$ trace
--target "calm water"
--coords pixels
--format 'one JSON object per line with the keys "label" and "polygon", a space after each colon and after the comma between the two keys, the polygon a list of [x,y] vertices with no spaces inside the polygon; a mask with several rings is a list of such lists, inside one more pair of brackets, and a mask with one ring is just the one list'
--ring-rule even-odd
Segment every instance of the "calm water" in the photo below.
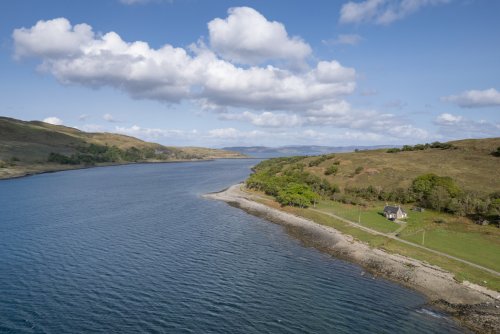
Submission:
{"label": "calm water", "polygon": [[131,333],[140,332],[165,333],[463,333],[462,329],[445,316],[426,307],[423,296],[386,281],[363,276],[360,268],[305,247],[285,233],[282,227],[267,222],[222,203],[199,198],[202,193],[219,190],[245,178],[254,160],[194,163],[130,165],[56,173],[0,182],[0,332],[15,333]]}

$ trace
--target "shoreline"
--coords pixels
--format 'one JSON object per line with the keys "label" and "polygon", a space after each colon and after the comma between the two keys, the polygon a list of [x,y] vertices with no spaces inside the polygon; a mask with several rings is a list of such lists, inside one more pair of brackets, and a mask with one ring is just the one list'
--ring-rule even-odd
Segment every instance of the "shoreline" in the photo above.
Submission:
{"label": "shoreline", "polygon": [[18,175],[3,177],[5,176],[0,176],[0,182],[2,181],[23,178],[37,175],[68,171],[88,169],[92,168],[109,167],[129,165],[140,164],[152,164],[175,163],[198,162],[203,162],[219,160],[224,159],[252,159],[254,158],[240,157],[235,157],[231,158],[229,157],[227,158],[213,158],[190,160],[177,160],[155,161],[148,161],[130,162],[102,164],[98,165],[77,165],[73,168],[74,167],[65,168],[57,169],[59,168],[53,169],[28,171],[21,173]]}
{"label": "shoreline", "polygon": [[389,253],[381,249],[371,248],[366,244],[331,227],[319,224],[312,221],[265,205],[252,200],[252,195],[241,190],[242,184],[237,184],[218,192],[203,195],[203,197],[215,200],[223,201],[248,213],[284,226],[289,234],[297,238],[306,245],[340,258],[360,265],[375,276],[380,276],[422,293],[428,298],[430,304],[448,313],[469,329],[482,333],[500,333],[500,293],[471,283],[458,283],[452,274],[436,266],[397,254]]}

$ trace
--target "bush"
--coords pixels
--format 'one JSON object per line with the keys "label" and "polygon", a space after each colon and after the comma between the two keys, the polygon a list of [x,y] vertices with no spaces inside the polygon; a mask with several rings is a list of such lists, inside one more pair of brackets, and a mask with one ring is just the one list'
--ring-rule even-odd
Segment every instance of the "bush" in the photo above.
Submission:
{"label": "bush", "polygon": [[492,155],[496,157],[500,157],[500,147],[497,147],[496,151],[491,152],[491,156]]}
{"label": "bush", "polygon": [[403,151],[408,151],[425,150],[430,148],[443,149],[450,149],[455,148],[452,144],[446,143],[442,143],[437,141],[430,144],[429,143],[423,144],[417,144],[413,146],[409,145],[404,145],[401,149],[397,148],[391,148],[386,151],[388,153],[395,153]]}
{"label": "bush", "polygon": [[309,167],[313,167],[318,166],[325,161],[331,159],[335,157],[335,154],[329,154],[327,155],[322,155],[319,157],[309,162]]}
{"label": "bush", "polygon": [[325,170],[324,174],[327,175],[335,175],[338,171],[338,166],[336,165],[332,165],[330,166]]}

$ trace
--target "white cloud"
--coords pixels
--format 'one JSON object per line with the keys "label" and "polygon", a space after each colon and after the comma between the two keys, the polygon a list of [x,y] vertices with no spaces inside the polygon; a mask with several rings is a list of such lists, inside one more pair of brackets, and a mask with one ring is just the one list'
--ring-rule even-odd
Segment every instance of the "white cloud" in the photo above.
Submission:
{"label": "white cloud", "polygon": [[[301,109],[324,103],[330,99],[352,93],[355,87],[355,70],[341,66],[337,61],[320,61],[315,68],[300,73],[296,73],[269,65],[260,67],[254,66],[246,68],[240,67],[219,58],[211,51],[201,46],[195,49],[196,53],[192,54],[182,48],[176,48],[168,44],[158,49],[151,49],[147,43],[141,41],[130,43],[123,41],[118,34],[112,32],[97,36],[92,33],[90,40],[85,32],[85,40],[79,34],[71,33],[77,29],[72,27],[66,19],[56,19],[49,21],[42,21],[29,29],[16,29],[13,34],[16,51],[16,55],[41,57],[42,61],[40,69],[52,74],[61,82],[67,84],[75,83],[93,87],[110,86],[127,92],[134,98],[153,99],[170,102],[178,102],[184,99],[195,100],[203,100],[207,103],[216,106],[274,110]],[[65,38],[74,38],[67,43],[71,46],[71,52],[61,52],[61,46],[57,43],[50,45],[42,45],[47,38],[42,38],[46,31],[50,31],[50,40],[57,40],[59,34]],[[83,40],[78,49],[74,47]],[[92,31],[87,25],[86,32]]]}
{"label": "white cloud", "polygon": [[363,39],[360,35],[356,34],[339,34],[337,38],[336,39],[328,40],[323,40],[322,43],[326,45],[355,45],[359,44],[362,40]]}
{"label": "white cloud", "polygon": [[462,121],[463,119],[463,117],[458,115],[455,115],[447,113],[443,113],[436,118],[435,123],[441,125],[451,125],[456,124]]}
{"label": "white cloud", "polygon": [[500,123],[497,123],[484,120],[471,120],[459,115],[455,115],[446,113],[440,115],[435,119],[434,123],[439,126],[440,132],[450,138],[456,139],[460,138],[489,137],[496,137],[500,136]]}
{"label": "white cloud", "polygon": [[137,125],[134,125],[130,127],[124,127],[116,126],[114,130],[115,132],[123,134],[141,138],[147,140],[157,140],[161,138],[165,138],[168,139],[173,138],[179,140],[193,138],[198,135],[198,131],[196,129],[190,130],[167,129],[153,128],[147,128],[141,127]]}
{"label": "white cloud", "polygon": [[64,18],[58,18],[47,21],[39,21],[32,27],[28,29],[25,28],[15,29],[13,33],[13,38],[15,42],[15,58],[33,56],[45,58],[46,57],[54,58],[75,56],[81,53],[82,49],[92,41],[94,34],[91,27],[86,24],[78,24],[72,27],[68,20]]}
{"label": "white cloud", "polygon": [[[290,138],[284,129],[292,127],[327,126],[346,129],[351,132],[359,132],[387,134],[398,138],[425,137],[425,131],[411,126],[408,121],[389,114],[384,114],[371,110],[360,110],[353,108],[346,102],[345,97],[353,93],[356,86],[356,71],[352,68],[345,67],[335,60],[317,60],[315,64],[298,72],[269,63],[261,65],[239,66],[221,58],[201,42],[186,49],[167,44],[155,50],[143,41],[129,42],[123,41],[117,33],[94,34],[91,27],[85,24],[73,26],[64,17],[55,20],[41,21],[30,28],[16,29],[13,34],[16,57],[37,57],[41,59],[40,70],[53,75],[63,84],[79,84],[91,87],[107,86],[124,91],[134,98],[155,100],[171,103],[190,101],[219,114],[220,119],[245,122],[261,128],[274,128],[273,138]],[[233,26],[232,20],[247,15],[270,31],[270,35],[260,34],[254,36],[263,36],[263,42],[248,41],[236,46],[234,50],[251,48],[263,59],[302,60],[310,54],[309,46],[299,39],[290,38],[282,24],[268,21],[254,10],[245,7],[230,10],[227,20],[216,19],[210,22]],[[162,138],[176,134],[190,139],[191,132],[177,132],[173,130],[149,129],[134,127],[117,127],[116,131],[147,139]],[[207,138],[238,133],[238,139],[244,135],[229,129],[208,133]],[[245,132],[244,138],[261,135],[270,138],[270,133],[257,132]],[[257,31],[243,21],[236,24],[237,29]],[[217,37],[225,29],[217,27],[212,29]],[[295,47],[309,51],[292,55]],[[103,119],[110,122],[117,120],[108,113]],[[274,51],[266,48],[269,43],[274,43]],[[280,42],[286,46],[282,49],[278,48]],[[56,42],[60,36],[65,43]]]}
{"label": "white cloud", "polygon": [[248,122],[256,126],[263,127],[272,127],[276,128],[291,127],[301,126],[305,121],[299,116],[294,114],[285,114],[283,113],[277,114],[270,112],[264,112],[259,114],[246,111],[242,113],[231,113],[221,114],[218,118],[225,120],[235,120]]}
{"label": "white cloud", "polygon": [[115,116],[111,115],[113,114],[107,113],[103,115],[103,119],[108,122],[115,123],[113,122],[118,122],[118,120],[113,117]]}
{"label": "white cloud", "polygon": [[63,123],[63,121],[57,117],[48,117],[44,119],[43,118],[43,122],[48,123],[54,125],[62,125]]}
{"label": "white cloud", "polygon": [[446,96],[442,98],[443,101],[453,103],[463,108],[468,108],[489,107],[500,106],[500,92],[493,88],[483,90],[471,90],[463,92],[457,95]]}
{"label": "white cloud", "polygon": [[350,1],[342,6],[340,13],[340,23],[362,23],[369,22],[386,25],[403,18],[418,11],[423,7],[443,4],[451,2],[448,0],[364,0],[366,1],[356,2]]}
{"label": "white cloud", "polygon": [[225,19],[216,18],[208,23],[210,44],[213,49],[225,59],[234,62],[242,64],[257,64],[275,59],[288,60],[294,62],[301,62],[310,55],[312,51],[310,46],[301,39],[297,37],[289,37],[287,31],[282,23],[274,21],[269,21],[261,14],[252,8],[246,7],[236,7],[228,10],[228,17]]}
{"label": "white cloud", "polygon": [[275,113],[271,112],[255,113],[246,111],[241,113],[223,113],[219,115],[219,119],[223,120],[227,120],[247,122],[262,128],[277,128],[281,129],[297,127],[305,127],[309,126],[342,128],[356,131],[365,131],[373,134],[377,133],[393,137],[390,139],[413,139],[426,140],[430,138],[431,134],[426,130],[413,126],[405,119],[392,114],[384,114],[371,110],[365,110],[353,109],[346,101],[338,101],[321,107],[320,109],[309,109],[302,113]]}

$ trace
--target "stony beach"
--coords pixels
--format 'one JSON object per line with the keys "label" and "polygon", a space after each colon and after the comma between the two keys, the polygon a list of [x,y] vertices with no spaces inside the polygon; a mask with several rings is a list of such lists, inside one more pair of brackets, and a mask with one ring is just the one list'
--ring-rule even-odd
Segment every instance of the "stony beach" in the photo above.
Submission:
{"label": "stony beach", "polygon": [[452,274],[438,267],[407,257],[386,252],[380,249],[372,248],[348,235],[342,233],[333,228],[319,224],[307,219],[278,210],[252,200],[252,195],[242,190],[244,184],[236,184],[220,192],[207,194],[203,197],[226,202],[249,213],[284,226],[288,232],[305,243],[335,256],[358,264],[375,276],[381,276],[421,292],[427,296],[430,303],[446,311],[455,317],[468,328],[480,333],[500,333],[500,293],[492,291],[478,285],[466,282],[461,283],[455,280]]}

